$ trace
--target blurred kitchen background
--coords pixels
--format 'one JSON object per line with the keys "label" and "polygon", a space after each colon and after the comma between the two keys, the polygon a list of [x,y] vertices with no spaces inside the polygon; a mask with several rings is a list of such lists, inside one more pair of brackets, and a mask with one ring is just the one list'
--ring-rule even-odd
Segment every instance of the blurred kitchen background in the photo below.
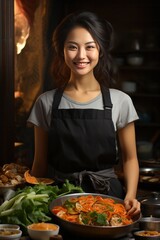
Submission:
{"label": "blurred kitchen background", "polygon": [[93,11],[107,18],[111,23],[115,31],[115,42],[112,54],[114,61],[114,67],[116,83],[116,87],[122,90],[130,95],[134,103],[140,119],[136,123],[136,131],[137,149],[140,166],[143,168],[149,168],[157,180],[151,180],[160,186],[160,171],[158,176],[151,170],[160,169],[160,2],[153,0],[105,0],[83,0],[79,1],[71,0],[0,0],[0,61],[1,64],[0,75],[0,159],[1,165],[12,162],[22,163],[30,167],[32,163],[34,151],[34,147],[33,128],[27,126],[26,121],[28,117],[35,100],[42,92],[50,89],[52,80],[49,73],[50,53],[52,33],[57,24],[69,13],[78,10],[86,10]]}

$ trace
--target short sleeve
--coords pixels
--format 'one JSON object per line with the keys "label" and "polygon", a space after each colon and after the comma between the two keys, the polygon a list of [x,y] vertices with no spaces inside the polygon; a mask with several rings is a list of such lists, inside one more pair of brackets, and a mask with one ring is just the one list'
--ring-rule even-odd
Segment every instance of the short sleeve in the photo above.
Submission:
{"label": "short sleeve", "polygon": [[29,124],[34,125],[40,127],[41,127],[47,131],[48,131],[50,125],[51,117],[52,105],[54,93],[53,90],[51,91],[49,91],[42,94],[38,97],[34,104],[28,119],[27,122]]}
{"label": "short sleeve", "polygon": [[120,107],[119,118],[117,124],[117,128],[121,128],[125,127],[128,123],[138,120],[139,118],[137,114],[136,110],[133,104],[132,100],[129,95],[125,94],[124,93],[122,100],[121,98]]}
{"label": "short sleeve", "polygon": [[119,90],[115,89],[110,89],[111,95],[111,100],[113,105],[112,112],[112,117],[115,129],[116,130],[124,127],[129,123],[135,121],[139,119],[138,115],[131,98],[129,95]]}

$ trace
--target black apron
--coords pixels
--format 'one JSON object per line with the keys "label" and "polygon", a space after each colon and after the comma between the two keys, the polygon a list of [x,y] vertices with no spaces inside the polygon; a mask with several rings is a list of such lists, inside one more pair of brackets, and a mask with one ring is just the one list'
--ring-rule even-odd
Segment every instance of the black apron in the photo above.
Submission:
{"label": "black apron", "polygon": [[112,119],[112,106],[109,89],[101,86],[101,90],[103,99],[104,108],[103,110],[95,109],[58,109],[63,94],[63,90],[57,89],[54,96],[52,108],[51,120],[51,124],[49,132],[49,141],[48,158],[49,164],[54,168],[53,175],[54,179],[59,182],[67,179],[81,186],[86,191],[104,193],[108,194],[111,189],[111,180],[115,186],[114,192],[117,196],[117,188],[121,187],[120,194],[122,193],[122,187],[118,185],[120,184],[114,172],[113,167],[117,162],[116,134]]}

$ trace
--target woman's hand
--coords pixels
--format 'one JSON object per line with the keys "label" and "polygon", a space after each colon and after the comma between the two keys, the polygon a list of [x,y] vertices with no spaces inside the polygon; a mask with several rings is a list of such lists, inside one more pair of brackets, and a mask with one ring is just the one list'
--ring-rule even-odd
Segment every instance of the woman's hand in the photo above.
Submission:
{"label": "woman's hand", "polygon": [[141,207],[140,202],[136,199],[125,199],[124,201],[124,205],[126,209],[128,214],[132,216],[134,216],[140,213],[141,209]]}

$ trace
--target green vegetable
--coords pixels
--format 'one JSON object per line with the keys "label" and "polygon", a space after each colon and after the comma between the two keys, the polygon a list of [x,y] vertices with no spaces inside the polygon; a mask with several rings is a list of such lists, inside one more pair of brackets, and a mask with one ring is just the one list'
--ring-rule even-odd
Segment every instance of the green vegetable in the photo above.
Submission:
{"label": "green vegetable", "polygon": [[68,200],[66,200],[64,204],[64,207],[68,209],[71,208],[75,208],[75,203],[72,202]]}
{"label": "green vegetable", "polygon": [[85,212],[80,213],[79,218],[80,222],[81,222],[85,225],[87,224],[97,226],[105,226],[109,225],[109,224],[106,218],[106,214],[104,213],[97,213],[95,210],[94,212],[90,212],[84,213]]}
{"label": "green vegetable", "polygon": [[104,213],[91,212],[90,214],[91,220],[92,218],[92,223],[95,225],[103,226],[108,225],[106,219],[106,214]]}
{"label": "green vegetable", "polygon": [[70,183],[69,182],[67,179],[60,190],[59,196],[62,196],[70,193],[77,192],[83,192],[82,188],[78,186],[76,186]]}
{"label": "green vegetable", "polygon": [[21,226],[26,230],[26,226],[33,223],[40,222],[44,222],[51,221],[52,219],[52,215],[49,209],[49,205],[52,200],[60,196],[71,193],[76,192],[83,192],[82,188],[80,187],[75,186],[71,184],[67,179],[60,189],[56,184],[56,186],[41,184],[34,185],[33,187],[29,186],[28,186],[23,189],[19,189],[16,191],[14,196],[11,199],[4,201],[0,207],[0,223],[17,224]]}

